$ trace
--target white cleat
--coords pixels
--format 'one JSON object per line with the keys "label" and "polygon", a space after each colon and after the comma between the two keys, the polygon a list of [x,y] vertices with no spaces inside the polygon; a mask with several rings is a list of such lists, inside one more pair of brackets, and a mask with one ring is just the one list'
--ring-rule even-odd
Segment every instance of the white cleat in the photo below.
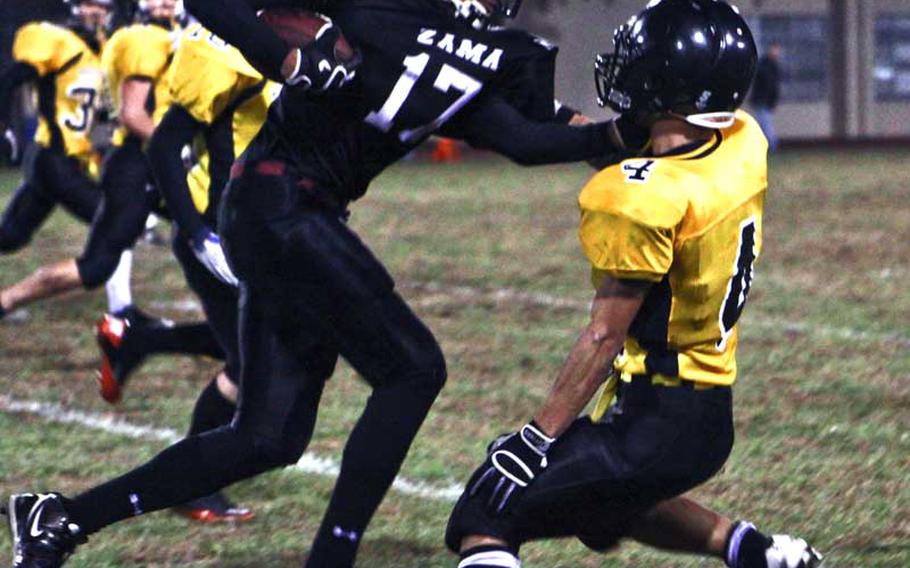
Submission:
{"label": "white cleat", "polygon": [[771,545],[766,551],[766,560],[768,568],[817,568],[821,566],[822,556],[807,543],[804,539],[792,537],[788,535],[773,535]]}

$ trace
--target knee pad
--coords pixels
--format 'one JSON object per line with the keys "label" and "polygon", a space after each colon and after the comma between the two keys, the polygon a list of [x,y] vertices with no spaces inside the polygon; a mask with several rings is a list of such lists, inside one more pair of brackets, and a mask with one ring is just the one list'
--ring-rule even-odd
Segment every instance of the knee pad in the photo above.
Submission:
{"label": "knee pad", "polygon": [[114,273],[118,265],[120,258],[120,254],[112,254],[108,253],[100,254],[95,253],[89,256],[82,256],[77,259],[77,267],[82,284],[86,290],[91,290],[96,289],[105,283]]}

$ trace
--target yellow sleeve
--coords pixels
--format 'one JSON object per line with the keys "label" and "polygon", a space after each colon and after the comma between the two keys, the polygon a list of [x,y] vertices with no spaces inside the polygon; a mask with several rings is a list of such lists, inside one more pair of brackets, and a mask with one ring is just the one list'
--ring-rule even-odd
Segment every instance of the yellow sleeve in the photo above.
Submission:
{"label": "yellow sleeve", "polygon": [[579,236],[583,250],[592,266],[595,283],[605,274],[624,279],[637,279],[658,282],[668,273],[673,262],[676,230],[686,211],[686,203],[671,189],[672,182],[659,174],[652,175],[646,184],[627,183],[620,164],[604,171],[589,182],[579,198],[581,213]]}
{"label": "yellow sleeve", "polygon": [[108,74],[126,79],[132,77],[146,77],[156,82],[166,71],[171,56],[171,41],[167,31],[157,26],[145,25],[135,25],[120,30],[113,36],[104,52],[103,63]]}
{"label": "yellow sleeve", "polygon": [[171,100],[185,109],[198,121],[208,124],[212,123],[245,89],[261,81],[261,76],[247,64],[237,50],[229,46],[219,45],[210,41],[209,34],[190,28],[183,38],[174,58],[170,78]]}
{"label": "yellow sleeve", "polygon": [[673,229],[653,227],[612,212],[596,211],[583,211],[579,234],[584,252],[591,263],[597,280],[597,272],[604,272],[618,278],[660,281],[669,270],[673,260],[673,245],[675,232]]}
{"label": "yellow sleeve", "polygon": [[15,37],[12,50],[13,58],[17,61],[29,64],[37,70],[40,76],[56,71],[62,67],[65,50],[61,50],[62,38],[62,30],[56,26],[46,23],[31,23],[20,28]]}

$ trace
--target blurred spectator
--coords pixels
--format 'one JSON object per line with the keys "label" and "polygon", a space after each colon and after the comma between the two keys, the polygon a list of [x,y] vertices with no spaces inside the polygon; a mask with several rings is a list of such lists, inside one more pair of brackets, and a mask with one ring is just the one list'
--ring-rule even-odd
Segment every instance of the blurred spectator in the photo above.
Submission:
{"label": "blurred spectator", "polygon": [[769,150],[774,151],[778,148],[778,140],[774,126],[773,113],[778,103],[780,94],[780,74],[779,61],[781,54],[781,45],[775,42],[769,45],[766,53],[759,61],[756,75],[752,89],[751,100],[755,116],[769,143]]}

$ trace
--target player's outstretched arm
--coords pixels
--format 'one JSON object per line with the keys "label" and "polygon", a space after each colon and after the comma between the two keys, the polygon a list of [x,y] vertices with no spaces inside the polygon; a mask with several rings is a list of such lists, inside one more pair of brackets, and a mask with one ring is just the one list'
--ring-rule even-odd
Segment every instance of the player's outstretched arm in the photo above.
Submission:
{"label": "player's outstretched arm", "polygon": [[192,199],[187,181],[187,175],[181,154],[183,147],[192,142],[196,134],[204,128],[204,124],[198,121],[179,105],[174,104],[170,107],[151,138],[147,152],[151,163],[156,183],[181,234],[188,239],[201,232],[207,228]]}
{"label": "player's outstretched arm", "polygon": [[194,118],[180,105],[172,104],[150,141],[148,152],[156,182],[182,237],[188,240],[196,257],[209,271],[226,284],[236,286],[239,282],[228,264],[219,238],[205,222],[193,203],[181,154],[183,147],[191,142],[196,134],[206,126]]}
{"label": "player's outstretched arm", "polygon": [[581,161],[636,152],[648,140],[642,138],[637,128],[630,128],[619,119],[585,125],[574,125],[535,121],[526,117],[504,100],[493,96],[481,101],[455,128],[459,131],[453,135],[464,139],[474,146],[491,150],[504,155],[522,165],[537,165]]}

